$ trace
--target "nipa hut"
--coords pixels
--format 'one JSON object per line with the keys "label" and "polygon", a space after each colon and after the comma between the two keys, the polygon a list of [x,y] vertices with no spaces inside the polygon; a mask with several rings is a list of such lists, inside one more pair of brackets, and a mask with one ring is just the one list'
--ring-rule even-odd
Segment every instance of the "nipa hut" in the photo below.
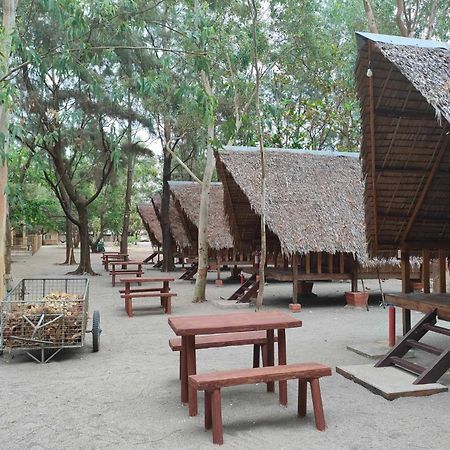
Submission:
{"label": "nipa hut", "polygon": [[[158,262],[159,260],[159,249],[162,245],[162,231],[160,219],[161,199],[160,193],[156,193],[151,199],[151,201],[145,204],[139,204],[137,207],[138,212],[143,222],[145,228],[148,233],[150,240],[154,246],[158,247]],[[169,215],[170,230],[178,252],[181,257],[188,253],[192,247],[192,244],[184,226],[182,217],[181,217],[176,208],[173,199],[170,200]]]}
{"label": "nipa hut", "polygon": [[[265,150],[266,174],[266,201],[267,247],[275,266],[266,268],[266,278],[294,282],[294,302],[298,292],[308,292],[313,281],[324,280],[352,280],[352,291],[357,291],[357,278],[374,278],[379,273],[382,278],[400,277],[398,264],[372,261],[367,258],[364,226],[363,187],[358,154],[269,148]],[[260,175],[260,156],[257,148],[245,147],[226,147],[220,151],[217,157],[217,169],[224,186],[226,210],[237,247],[249,251],[260,248],[260,216],[261,212]]]}
{"label": "nipa hut", "polygon": [[[249,263],[242,252],[237,253],[234,247],[233,240],[225,213],[224,208],[224,195],[222,183],[212,182],[209,194],[208,223],[208,235],[209,257],[211,261],[210,267],[215,266],[217,269],[218,279],[220,279],[220,265],[225,264],[230,265],[245,264]],[[197,248],[198,244],[198,229],[200,205],[201,187],[198,183],[187,181],[170,181],[169,184],[175,206],[182,220],[193,247]]]}
{"label": "nipa hut", "polygon": [[362,167],[365,180],[365,212],[368,247],[372,256],[400,250],[403,269],[403,291],[407,296],[391,297],[389,301],[403,307],[404,333],[411,327],[409,309],[426,311],[435,306],[439,306],[439,315],[450,320],[450,297],[441,306],[436,296],[432,302],[429,295],[412,300],[408,294],[411,290],[408,260],[412,253],[423,253],[423,284],[425,293],[430,293],[429,260],[431,255],[438,255],[440,262],[440,292],[446,292],[446,260],[450,247],[450,180],[449,176],[450,166],[450,45],[446,43],[357,32],[358,56],[356,71],[357,88],[360,100],[363,134],[361,148]]}

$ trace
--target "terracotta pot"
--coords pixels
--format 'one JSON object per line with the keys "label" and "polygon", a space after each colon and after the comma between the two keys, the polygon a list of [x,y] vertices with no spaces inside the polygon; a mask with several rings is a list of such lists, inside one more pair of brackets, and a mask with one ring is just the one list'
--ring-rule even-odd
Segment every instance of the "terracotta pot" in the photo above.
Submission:
{"label": "terracotta pot", "polygon": [[301,304],[297,303],[290,303],[289,306],[290,311],[294,313],[300,312],[301,310]]}
{"label": "terracotta pot", "polygon": [[223,280],[219,279],[216,279],[215,281],[215,285],[219,287],[222,286],[223,286]]}
{"label": "terracotta pot", "polygon": [[411,288],[413,292],[423,292],[424,287],[422,282],[416,281],[412,281],[411,284]]}
{"label": "terracotta pot", "polygon": [[358,307],[366,307],[368,302],[369,294],[364,292],[345,292],[345,297],[347,306]]}

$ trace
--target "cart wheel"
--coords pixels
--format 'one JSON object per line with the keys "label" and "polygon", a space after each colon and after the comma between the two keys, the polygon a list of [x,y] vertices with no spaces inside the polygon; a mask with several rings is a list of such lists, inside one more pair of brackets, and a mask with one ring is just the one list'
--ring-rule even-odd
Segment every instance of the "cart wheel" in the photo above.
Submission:
{"label": "cart wheel", "polygon": [[100,314],[97,310],[93,312],[92,326],[93,346],[93,352],[97,352],[99,351],[100,341],[100,336],[102,331],[100,327]]}

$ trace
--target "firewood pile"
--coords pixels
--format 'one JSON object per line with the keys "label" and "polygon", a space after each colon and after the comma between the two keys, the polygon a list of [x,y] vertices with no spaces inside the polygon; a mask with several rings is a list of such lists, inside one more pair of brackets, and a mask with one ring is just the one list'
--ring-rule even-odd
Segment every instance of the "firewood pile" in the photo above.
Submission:
{"label": "firewood pile", "polygon": [[52,348],[69,346],[81,346],[84,331],[84,325],[87,319],[84,300],[81,296],[62,292],[51,292],[39,301],[18,301],[2,302],[2,328],[3,346],[7,348],[24,348],[28,349],[46,347]]}

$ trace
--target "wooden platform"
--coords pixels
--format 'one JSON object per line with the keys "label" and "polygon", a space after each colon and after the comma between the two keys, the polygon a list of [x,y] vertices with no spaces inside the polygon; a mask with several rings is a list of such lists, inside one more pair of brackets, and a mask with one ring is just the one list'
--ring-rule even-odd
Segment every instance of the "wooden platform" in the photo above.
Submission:
{"label": "wooden platform", "polygon": [[371,365],[354,365],[350,366],[344,366],[336,367],[336,372],[360,385],[368,389],[375,394],[379,395],[388,400],[393,400],[402,397],[412,397],[427,396],[448,391],[447,386],[437,383],[417,385],[413,384],[416,377],[413,375],[395,367],[382,367],[378,368]]}
{"label": "wooden platform", "polygon": [[450,321],[450,294],[435,294],[413,293],[407,294],[389,294],[385,295],[386,303],[407,309],[427,313],[437,308],[438,318],[442,320]]}
{"label": "wooden platform", "polygon": [[[305,273],[299,273],[296,278],[300,281],[326,281],[347,280],[351,280],[352,276],[348,273],[320,273],[322,274],[314,273],[307,274]],[[265,276],[267,280],[271,280],[291,282],[293,281],[293,273],[291,269],[276,268],[272,267],[267,267],[265,270]],[[241,270],[245,273],[250,274],[258,274],[258,269],[251,267],[245,267]]]}

